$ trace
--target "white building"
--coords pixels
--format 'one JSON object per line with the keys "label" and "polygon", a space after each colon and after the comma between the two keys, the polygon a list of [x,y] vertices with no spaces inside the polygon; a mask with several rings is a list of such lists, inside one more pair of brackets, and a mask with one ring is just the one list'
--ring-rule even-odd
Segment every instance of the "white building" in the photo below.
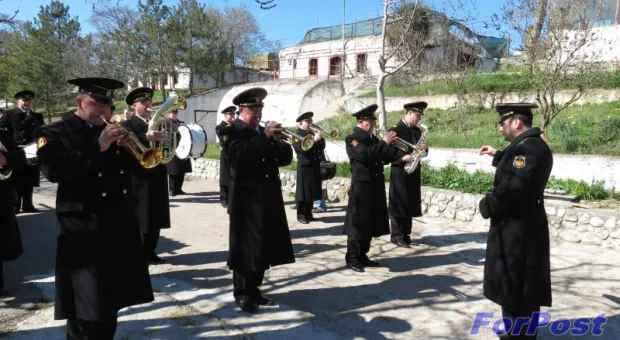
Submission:
{"label": "white building", "polygon": [[[261,71],[240,67],[236,67],[234,70],[226,72],[224,76],[223,82],[218,83],[215,78],[209,75],[203,75],[195,74],[193,78],[193,88],[212,88],[226,86],[236,84],[240,84],[270,80],[274,77],[273,72]],[[188,89],[190,82],[190,74],[189,69],[179,67],[174,74],[167,74],[164,79],[164,87],[167,89],[175,88],[176,89]],[[150,86],[155,90],[159,89],[160,85],[159,80],[155,77],[148,86]],[[139,80],[138,86],[145,86]]]}
{"label": "white building", "polygon": [[[282,49],[279,54],[279,69],[278,78],[285,79],[294,78],[301,79],[339,77],[343,74],[342,69],[344,64],[344,75],[358,75],[363,74],[376,77],[380,72],[378,61],[381,51],[381,44],[382,18],[376,18],[344,25],[345,38],[343,42],[342,36],[343,30],[342,25],[311,29],[306,34],[303,40],[299,44]],[[453,56],[454,61],[464,59],[481,69],[494,70],[496,63],[496,58],[503,57],[503,49],[507,49],[508,45],[506,40],[497,38],[475,35],[462,26],[437,12],[430,11],[432,16],[429,37],[425,47],[425,52],[421,67],[432,70],[433,65],[438,65],[438,60],[447,56],[446,51],[442,43],[448,39],[457,37],[453,29],[459,30],[457,39],[470,49],[466,53],[471,54],[471,58],[462,58],[462,56]],[[399,62],[397,58],[393,58],[388,61],[387,68],[396,67]],[[464,39],[465,35],[470,38]]]}

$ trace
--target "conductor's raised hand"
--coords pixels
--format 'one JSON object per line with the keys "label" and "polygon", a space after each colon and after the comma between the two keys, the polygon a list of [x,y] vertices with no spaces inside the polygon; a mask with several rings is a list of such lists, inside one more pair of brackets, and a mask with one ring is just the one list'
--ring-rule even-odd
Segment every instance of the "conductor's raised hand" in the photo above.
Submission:
{"label": "conductor's raised hand", "polygon": [[271,121],[266,124],[264,131],[265,137],[270,138],[276,134],[281,133],[282,131],[281,124],[277,122],[273,121]]}
{"label": "conductor's raised hand", "polygon": [[122,128],[117,124],[110,124],[105,127],[98,139],[100,147],[100,151],[102,152],[107,150],[113,142],[116,142],[124,137],[124,132]]}
{"label": "conductor's raised hand", "polygon": [[383,138],[383,142],[384,140],[387,144],[391,144],[396,140],[397,136],[397,133],[393,131],[389,131]]}
{"label": "conductor's raised hand", "polygon": [[486,146],[482,146],[479,152],[481,156],[482,155],[488,155],[495,156],[495,155],[497,152],[497,150],[491,146],[487,145]]}

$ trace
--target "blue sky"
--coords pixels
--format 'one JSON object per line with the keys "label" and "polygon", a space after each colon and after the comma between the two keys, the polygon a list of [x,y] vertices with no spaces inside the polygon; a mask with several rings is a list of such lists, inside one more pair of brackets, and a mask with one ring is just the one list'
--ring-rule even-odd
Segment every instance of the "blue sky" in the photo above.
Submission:
{"label": "blue sky", "polygon": [[[277,6],[269,10],[261,10],[255,0],[216,0],[206,1],[201,2],[220,7],[231,5],[235,6],[244,5],[253,12],[261,28],[269,40],[280,40],[283,46],[294,45],[301,41],[306,31],[312,28],[342,24],[343,14],[343,0],[276,0]],[[500,0],[427,0],[452,17],[465,18],[469,26],[474,26],[478,33],[494,36],[500,36],[494,29],[484,29],[484,23],[490,20],[494,13],[499,15],[504,1]],[[346,23],[381,16],[382,6],[380,0],[346,0]],[[41,5],[49,4],[50,0],[0,0],[1,11],[7,13],[19,8],[18,20],[33,20]],[[93,3],[102,0],[63,0],[68,5],[73,16],[78,16],[84,34],[94,30],[88,21],[91,15]],[[443,4],[458,2],[466,3],[464,10],[455,10]],[[119,0],[121,5],[137,6],[137,0]],[[164,0],[165,4],[172,5],[176,4],[177,0]],[[106,0],[114,2],[118,0]]]}

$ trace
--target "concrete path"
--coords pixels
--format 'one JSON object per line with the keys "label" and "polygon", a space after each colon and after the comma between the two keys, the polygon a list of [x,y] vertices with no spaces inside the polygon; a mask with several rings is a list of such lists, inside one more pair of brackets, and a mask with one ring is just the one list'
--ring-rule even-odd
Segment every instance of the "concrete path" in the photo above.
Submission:
{"label": "concrete path", "polygon": [[[489,327],[483,327],[477,335],[468,335],[478,312],[494,313],[491,324],[501,316],[501,309],[482,297],[482,277],[486,230],[458,221],[424,217],[414,222],[419,244],[411,249],[396,248],[387,236],[373,240],[370,256],[385,265],[380,268],[369,268],[366,273],[356,273],[344,268],[346,237],[341,234],[346,204],[331,204],[329,213],[317,215],[321,220],[308,225],[297,224],[290,196],[285,201],[297,262],[290,265],[275,267],[267,272],[263,291],[280,302],[280,306],[264,308],[256,315],[246,315],[233,303],[231,273],[225,265],[227,256],[228,216],[218,201],[218,184],[213,181],[191,180],[183,187],[188,194],[171,198],[172,228],[164,231],[158,248],[169,263],[150,267],[157,301],[120,311],[117,339],[341,339],[497,339]],[[10,339],[64,339],[64,322],[53,320],[55,236],[55,186],[44,182],[35,197],[35,203],[46,210],[40,213],[19,216],[26,253],[18,260],[5,264],[7,287],[14,295],[0,301],[0,335]],[[617,269],[620,253],[572,244],[552,246],[553,307],[542,310],[551,312],[554,319],[594,318],[604,312],[607,319],[600,339],[620,339],[620,273]],[[554,338],[546,327],[541,330],[541,339]],[[594,338],[588,335],[573,338]]]}

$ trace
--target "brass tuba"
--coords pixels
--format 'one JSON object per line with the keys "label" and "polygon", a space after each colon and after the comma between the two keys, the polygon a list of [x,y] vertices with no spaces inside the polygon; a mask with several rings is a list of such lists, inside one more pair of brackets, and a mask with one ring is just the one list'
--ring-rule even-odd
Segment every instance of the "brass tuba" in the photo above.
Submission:
{"label": "brass tuba", "polygon": [[186,100],[182,97],[171,91],[168,98],[162,105],[151,110],[155,112],[148,125],[148,131],[162,131],[164,134],[164,140],[150,143],[151,147],[160,150],[160,163],[164,164],[169,162],[174,158],[178,143],[176,132],[171,131],[174,123],[167,117],[168,113],[175,110],[184,110],[187,106]]}

